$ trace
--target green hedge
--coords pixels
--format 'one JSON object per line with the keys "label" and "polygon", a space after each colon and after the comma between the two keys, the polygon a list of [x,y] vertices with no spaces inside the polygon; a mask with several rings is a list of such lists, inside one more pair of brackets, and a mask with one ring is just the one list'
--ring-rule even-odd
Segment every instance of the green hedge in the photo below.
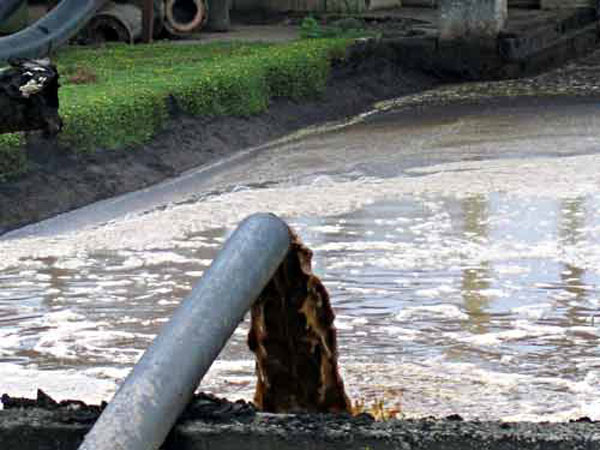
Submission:
{"label": "green hedge", "polygon": [[23,173],[26,171],[27,163],[24,151],[23,151],[22,147],[24,140],[22,134],[18,133],[9,133],[7,134],[0,134],[0,182],[7,180]]}
{"label": "green hedge", "polygon": [[[56,60],[63,85],[60,91],[60,113],[64,121],[64,128],[59,137],[62,142],[81,151],[97,148],[121,149],[149,141],[167,120],[167,100],[170,95],[189,114],[215,116],[257,114],[267,109],[271,98],[281,96],[297,99],[317,96],[324,90],[332,59],[342,57],[350,40],[345,39],[301,40],[280,45],[228,43],[220,43],[207,45],[162,43],[144,46],[114,45],[99,49],[85,48],[70,48],[58,54]],[[16,173],[24,171],[25,161],[21,151],[14,148],[21,143],[11,135],[0,136],[0,174]],[[90,84],[76,84],[69,80],[82,73],[93,74]]]}
{"label": "green hedge", "polygon": [[167,119],[166,100],[171,95],[188,114],[214,116],[255,114],[267,109],[270,98],[274,96],[287,96],[297,99],[319,94],[325,86],[331,55],[339,55],[340,48],[347,46],[346,41],[331,40],[327,41],[298,42],[284,45],[244,44],[183,45],[163,44],[135,47],[119,46],[102,50],[75,50],[73,54],[66,53],[58,62],[60,72],[62,63],[72,64],[74,59],[85,62],[95,69],[99,79],[96,84],[64,86],[61,90],[61,112],[66,125],[60,139],[81,149],[98,147],[113,149],[144,142],[151,138]]}

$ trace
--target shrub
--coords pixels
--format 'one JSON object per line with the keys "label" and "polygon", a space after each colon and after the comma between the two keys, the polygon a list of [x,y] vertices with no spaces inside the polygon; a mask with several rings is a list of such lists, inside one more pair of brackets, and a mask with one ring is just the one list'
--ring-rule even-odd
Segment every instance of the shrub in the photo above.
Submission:
{"label": "shrub", "polygon": [[20,133],[8,133],[0,135],[0,181],[5,181],[23,173],[26,169],[26,158],[24,150],[21,148],[24,141],[23,135]]}
{"label": "shrub", "polygon": [[221,116],[226,115],[252,115],[267,109],[270,97],[284,96],[298,99],[318,95],[323,91],[329,72],[331,58],[339,57],[349,43],[344,40],[301,41],[284,45],[246,44],[220,44],[209,46],[178,46],[161,44],[136,47],[113,46],[103,49],[74,50],[59,56],[58,62],[73,67],[79,60],[86,66],[95,68],[97,83],[93,85],[65,85],[61,90],[61,113],[66,123],[60,139],[81,149],[97,147],[112,149],[148,141],[162,125],[167,117],[166,101],[171,95],[185,112],[195,115]]}
{"label": "shrub", "polygon": [[330,66],[329,55],[325,48],[316,45],[308,46],[297,44],[296,46],[283,49],[275,49],[266,57],[261,60],[266,71],[265,74],[269,88],[270,95],[276,97],[288,97],[298,100],[298,99],[317,96],[324,90],[329,72]]}
{"label": "shrub", "polygon": [[[59,53],[56,60],[64,85],[59,91],[60,113],[65,124],[58,140],[80,151],[97,148],[117,149],[149,141],[168,119],[167,102],[170,96],[189,114],[214,116],[255,114],[266,110],[271,97],[283,96],[298,99],[318,95],[323,91],[329,72],[331,59],[341,57],[350,41],[342,39],[304,40],[282,45],[223,43],[208,45],[188,45],[158,44],[143,46],[112,45],[104,48],[71,48]],[[11,168],[24,166],[22,152],[13,152],[22,142],[12,135],[0,135],[0,143],[4,149],[0,155],[0,174],[15,173]],[[76,74],[80,67],[95,75],[93,84],[82,84],[68,75]]]}
{"label": "shrub", "polygon": [[307,16],[302,21],[300,29],[300,38],[307,39],[326,38],[330,39],[335,38],[353,38],[369,36],[373,36],[378,33],[368,32],[365,28],[364,22],[354,17],[346,17],[332,22],[322,26],[316,19],[311,16]]}
{"label": "shrub", "polygon": [[305,39],[310,38],[318,38],[322,37],[322,33],[320,25],[316,19],[312,16],[308,16],[303,19],[300,29],[300,34],[301,38]]}
{"label": "shrub", "polygon": [[64,122],[64,127],[59,137],[61,142],[81,150],[86,150],[98,147],[113,149],[144,142],[152,137],[167,117],[165,100],[156,96],[154,92],[146,89],[142,86],[131,86],[125,94],[116,86],[107,87],[99,94],[93,85],[79,87],[75,90],[70,86],[65,86],[61,96],[61,108],[60,112]]}

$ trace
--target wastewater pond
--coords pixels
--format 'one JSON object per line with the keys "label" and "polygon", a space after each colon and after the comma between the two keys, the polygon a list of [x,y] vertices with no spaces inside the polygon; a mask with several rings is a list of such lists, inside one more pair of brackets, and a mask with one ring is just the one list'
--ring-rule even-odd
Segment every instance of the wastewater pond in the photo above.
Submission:
{"label": "wastewater pond", "polygon": [[[57,399],[79,398],[93,403],[108,399],[209,264],[240,219],[256,211],[272,211],[285,218],[314,252],[314,269],[330,292],[336,316],[341,370],[350,397],[365,404],[381,401],[406,417],[460,415],[466,418],[517,420],[567,420],[586,416],[600,420],[600,153],[600,109],[591,102],[574,101],[461,107],[375,114],[349,126],[325,129],[259,149],[207,171],[196,171],[142,192],[80,210],[0,238],[0,393],[33,396],[39,387]],[[202,383],[201,389],[222,396],[252,400],[255,379],[253,357],[246,345],[247,319],[240,325]]]}

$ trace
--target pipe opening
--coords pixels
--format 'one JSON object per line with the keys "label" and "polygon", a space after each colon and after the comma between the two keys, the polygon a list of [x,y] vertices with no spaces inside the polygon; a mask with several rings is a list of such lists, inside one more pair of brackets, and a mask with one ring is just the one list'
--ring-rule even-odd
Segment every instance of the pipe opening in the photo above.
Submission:
{"label": "pipe opening", "polygon": [[108,26],[99,26],[95,31],[95,36],[97,41],[104,42],[118,42],[122,40],[122,35],[115,28]]}
{"label": "pipe opening", "polygon": [[166,6],[165,25],[167,31],[173,34],[189,33],[200,29],[206,20],[206,8],[203,0],[167,0]]}
{"label": "pipe opening", "polygon": [[129,31],[121,22],[110,16],[96,16],[90,23],[82,33],[82,40],[87,43],[96,44],[101,44],[107,42],[131,42],[131,35]]}
{"label": "pipe opening", "polygon": [[183,24],[187,24],[195,20],[198,14],[198,8],[195,2],[188,0],[176,0],[173,5],[172,8],[173,17],[176,22]]}

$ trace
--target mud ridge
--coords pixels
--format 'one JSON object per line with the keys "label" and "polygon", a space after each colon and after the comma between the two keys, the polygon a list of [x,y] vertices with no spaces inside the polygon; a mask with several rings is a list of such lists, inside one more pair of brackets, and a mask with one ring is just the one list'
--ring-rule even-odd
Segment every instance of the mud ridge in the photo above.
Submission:
{"label": "mud ridge", "polygon": [[363,51],[350,56],[343,62],[335,63],[325,91],[318,99],[296,102],[286,98],[275,99],[265,113],[249,117],[193,117],[182,114],[174,104],[171,118],[164,129],[148,144],[118,151],[99,150],[85,154],[59,146],[55,142],[39,139],[30,139],[26,148],[30,171],[20,179],[0,184],[0,234],[106,198],[140,189],[247,148],[265,143],[308,126],[352,116],[367,110],[374,102],[422,91],[439,84],[441,80],[420,71],[402,67],[383,50],[365,55]]}

